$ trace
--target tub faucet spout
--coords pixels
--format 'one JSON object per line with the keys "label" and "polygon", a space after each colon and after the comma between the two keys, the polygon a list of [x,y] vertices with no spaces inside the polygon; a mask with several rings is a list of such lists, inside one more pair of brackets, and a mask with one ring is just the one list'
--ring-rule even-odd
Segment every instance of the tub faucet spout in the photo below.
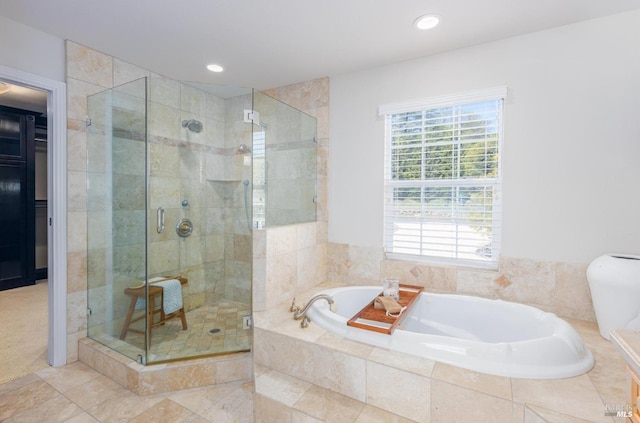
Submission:
{"label": "tub faucet spout", "polygon": [[314,302],[318,300],[325,299],[330,305],[334,303],[332,297],[326,294],[319,294],[310,299],[308,303],[301,309],[297,308],[292,317],[296,320],[303,319],[301,326],[303,328],[307,327],[310,320],[306,315],[308,310]]}

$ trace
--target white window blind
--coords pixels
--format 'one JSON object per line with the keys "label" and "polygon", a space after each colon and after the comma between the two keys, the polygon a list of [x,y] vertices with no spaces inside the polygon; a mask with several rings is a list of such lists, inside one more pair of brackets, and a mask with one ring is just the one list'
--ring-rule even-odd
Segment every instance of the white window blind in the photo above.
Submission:
{"label": "white window blind", "polygon": [[379,111],[385,115],[386,126],[385,183],[384,241],[387,254],[392,257],[419,258],[486,267],[495,267],[499,258],[501,217],[500,197],[501,191],[500,152],[502,140],[502,110],[507,88],[497,88],[484,91],[382,106]]}

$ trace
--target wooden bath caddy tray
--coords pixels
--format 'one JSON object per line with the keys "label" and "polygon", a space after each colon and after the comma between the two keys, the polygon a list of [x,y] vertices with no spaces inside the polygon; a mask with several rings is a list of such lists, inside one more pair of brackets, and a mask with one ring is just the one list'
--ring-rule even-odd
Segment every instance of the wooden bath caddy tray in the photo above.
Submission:
{"label": "wooden bath caddy tray", "polygon": [[399,299],[397,302],[402,306],[406,308],[400,317],[396,318],[386,316],[386,311],[382,309],[375,309],[374,304],[375,298],[347,322],[347,325],[359,328],[386,334],[391,334],[396,327],[402,320],[425,287],[405,284],[399,284]]}

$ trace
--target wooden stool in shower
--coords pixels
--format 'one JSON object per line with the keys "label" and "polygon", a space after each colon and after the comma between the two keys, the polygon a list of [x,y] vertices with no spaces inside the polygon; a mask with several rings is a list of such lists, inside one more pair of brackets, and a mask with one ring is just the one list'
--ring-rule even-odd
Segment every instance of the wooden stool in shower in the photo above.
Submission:
{"label": "wooden stool in shower", "polygon": [[[162,300],[163,288],[153,283],[171,279],[178,279],[182,285],[186,284],[189,279],[175,275],[174,277],[167,277],[161,280],[157,280],[150,282],[146,294],[144,285],[136,288],[125,288],[124,293],[131,297],[130,305],[124,322],[120,337],[121,341],[125,339],[128,332],[132,332],[144,334],[145,330],[136,329],[131,327],[131,324],[147,317],[147,324],[146,331],[149,335],[149,345],[150,345],[153,328],[164,324],[167,320],[177,317],[181,318],[183,331],[187,329],[187,322],[184,307],[173,313],[169,314],[164,313]],[[138,298],[145,298],[145,294],[147,303],[147,313],[134,318],[133,316]],[[156,310],[154,299],[156,296],[160,296],[160,307]],[[159,321],[154,322],[154,316],[159,313],[160,315]]]}

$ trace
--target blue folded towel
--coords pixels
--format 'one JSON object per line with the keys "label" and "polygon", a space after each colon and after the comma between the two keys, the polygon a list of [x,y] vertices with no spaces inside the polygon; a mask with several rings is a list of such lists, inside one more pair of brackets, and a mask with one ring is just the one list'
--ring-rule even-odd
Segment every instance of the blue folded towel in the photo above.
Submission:
{"label": "blue folded towel", "polygon": [[165,314],[169,314],[175,312],[179,310],[183,307],[182,292],[181,284],[179,280],[175,279],[170,279],[172,280],[168,280],[156,283],[156,285],[163,287],[163,308]]}
{"label": "blue folded towel", "polygon": [[[183,307],[182,290],[180,281],[176,279],[172,279],[154,283],[154,284],[163,288],[163,310],[166,315],[177,311]],[[140,309],[146,306],[146,298],[139,297],[136,302],[135,309]]]}

